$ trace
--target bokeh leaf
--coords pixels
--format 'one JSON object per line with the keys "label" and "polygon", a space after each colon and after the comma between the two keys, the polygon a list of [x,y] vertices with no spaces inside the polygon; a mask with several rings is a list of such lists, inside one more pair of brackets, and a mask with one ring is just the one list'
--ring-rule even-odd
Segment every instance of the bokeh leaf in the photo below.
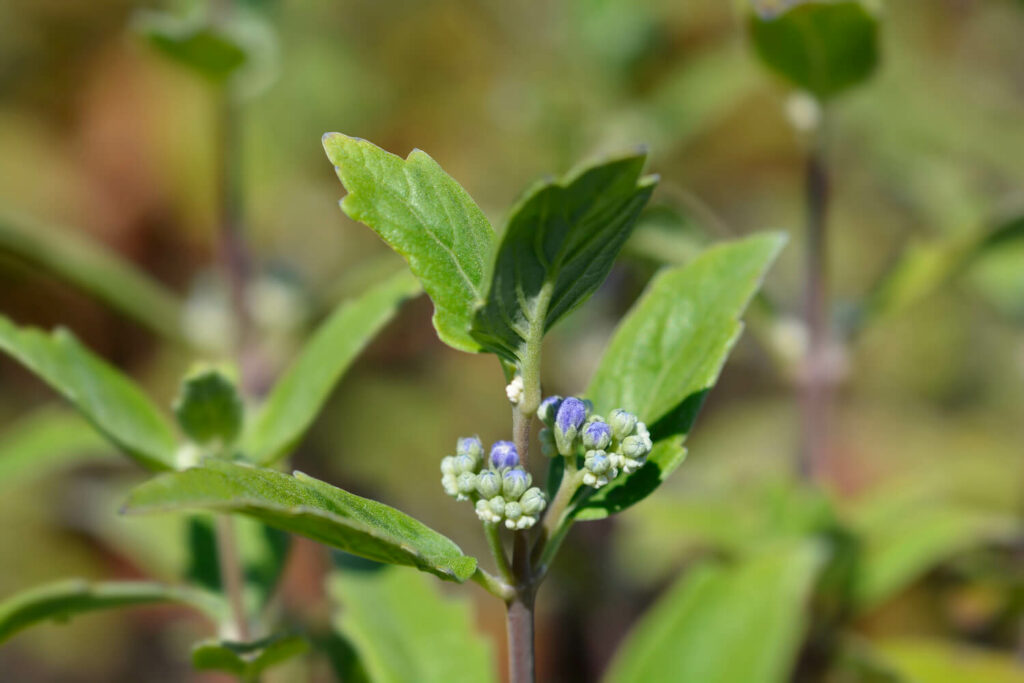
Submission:
{"label": "bokeh leaf", "polygon": [[59,329],[49,335],[33,328],[20,328],[0,314],[0,349],[38,376],[67,399],[105,436],[126,453],[150,469],[160,470],[174,468],[176,439],[170,425],[140,389],[127,377],[88,350],[67,330]]}
{"label": "bokeh leaf", "polygon": [[53,406],[47,406],[23,417],[6,429],[0,436],[0,490],[20,484],[30,477],[42,476],[70,463],[115,455],[115,450],[81,416],[65,409],[59,409]]}
{"label": "bokeh leaf", "polygon": [[493,231],[485,216],[466,191],[423,151],[415,150],[404,160],[379,148],[367,141],[337,133],[327,133],[323,139],[324,148],[348,194],[341,202],[342,209],[352,219],[366,224],[408,261],[411,270],[420,280],[435,307],[434,325],[442,341],[456,349],[474,352],[481,346],[469,335],[473,310],[483,301],[493,250]]}
{"label": "bokeh leaf", "polygon": [[742,329],[741,316],[786,240],[780,234],[766,234],[712,247],[686,265],[667,269],[658,274],[618,327],[601,360],[586,393],[601,415],[617,407],[636,413],[650,427],[656,448],[643,468],[628,477],[618,479],[579,502],[580,519],[596,519],[621,510],[648,495],[682,462],[685,452],[680,443],[693,424],[709,389],[713,386]]}
{"label": "bokeh leaf", "polygon": [[878,61],[878,18],[859,0],[802,0],[783,4],[782,9],[775,9],[780,3],[752,0],[753,9],[749,17],[749,29],[756,52],[765,65],[797,87],[807,91],[821,99],[827,99],[867,79],[874,70]]}
{"label": "bokeh leaf", "polygon": [[245,643],[217,640],[208,640],[197,644],[192,650],[192,663],[195,669],[202,671],[219,671],[237,676],[244,681],[257,681],[262,672],[291,658],[305,654],[310,648],[310,642],[302,636],[277,634],[257,641]]}
{"label": "bokeh leaf", "polygon": [[275,471],[219,460],[208,460],[203,466],[160,476],[137,487],[130,496],[124,510],[130,513],[203,510],[246,514],[274,527],[304,536],[347,552],[380,562],[412,566],[445,579],[463,582],[475,572],[476,559],[464,554],[454,542],[400,511],[378,502],[360,497],[298,472],[291,476]]}
{"label": "bokeh leaf", "polygon": [[181,302],[175,294],[124,259],[99,245],[81,238],[74,230],[52,228],[26,218],[8,214],[0,215],[0,253],[9,255],[22,262],[46,272],[88,293],[156,333],[168,339],[181,340]]}
{"label": "bokeh leaf", "polygon": [[616,257],[631,233],[637,217],[650,197],[656,183],[655,176],[641,177],[647,154],[639,153],[588,166],[572,173],[560,182],[546,181],[535,186],[513,211],[499,248],[485,303],[473,318],[473,337],[486,349],[513,363],[522,359],[527,340],[538,339],[558,321],[588,298],[606,278]]}
{"label": "bokeh leaf", "polygon": [[821,548],[811,540],[779,545],[732,565],[709,561],[692,568],[642,617],[618,652],[605,679],[607,683],[651,683],[699,680],[703,683],[781,683],[788,680],[806,625],[806,605],[824,558]]}
{"label": "bokeh leaf", "polygon": [[188,437],[197,444],[210,444],[214,442],[223,445],[232,444],[241,429],[244,411],[244,405],[235,385],[224,373],[215,369],[206,369],[192,373],[183,380],[180,393],[173,407],[179,425]]}
{"label": "bokeh leaf", "polygon": [[322,324],[274,387],[245,434],[243,450],[249,458],[262,463],[273,462],[290,451],[313,421],[340,377],[359,353],[393,316],[402,302],[419,292],[419,284],[406,272],[402,272],[375,286],[358,298],[344,303]]}
{"label": "bokeh leaf", "polygon": [[381,566],[356,567],[347,564],[330,576],[328,587],[331,598],[342,608],[335,618],[336,627],[353,646],[369,678],[376,683],[403,683],[408,680],[426,683],[483,683],[497,680],[490,647],[474,626],[471,606],[466,601],[443,598],[436,584],[426,577],[402,568]]}
{"label": "bokeh leaf", "polygon": [[153,47],[167,57],[203,76],[214,81],[225,81],[246,64],[247,56],[245,48],[233,37],[217,27],[206,22],[200,14],[183,18],[161,12],[142,12],[137,20],[138,29],[148,40]]}
{"label": "bokeh leaf", "polygon": [[92,583],[82,580],[67,580],[49,584],[28,590],[11,597],[0,603],[0,642],[5,641],[17,632],[38,623],[50,620],[66,620],[73,615],[91,611],[138,605],[164,603],[176,603],[193,607],[218,624],[226,613],[226,607],[218,596],[200,590],[151,582],[106,582]]}
{"label": "bokeh leaf", "polygon": [[921,638],[894,638],[874,641],[874,647],[888,665],[911,681],[919,681],[931,683],[1024,683],[1024,671],[1020,667],[1019,660],[1006,653],[991,651],[959,643]]}

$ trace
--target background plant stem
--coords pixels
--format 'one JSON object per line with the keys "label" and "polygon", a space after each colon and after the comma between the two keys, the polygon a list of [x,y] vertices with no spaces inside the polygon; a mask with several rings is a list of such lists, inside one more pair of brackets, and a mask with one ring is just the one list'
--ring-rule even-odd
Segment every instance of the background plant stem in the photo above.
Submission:
{"label": "background plant stem", "polygon": [[250,632],[245,610],[242,581],[242,570],[238,557],[233,518],[229,515],[216,515],[216,542],[220,574],[222,587],[228,598],[235,630],[234,637],[241,642],[247,642],[250,638]]}
{"label": "background plant stem", "polygon": [[833,372],[830,366],[830,334],[828,317],[827,262],[827,211],[829,195],[829,179],[822,146],[820,131],[816,131],[808,152],[805,164],[806,240],[806,283],[804,317],[807,331],[807,344],[800,375],[800,397],[801,427],[799,461],[800,474],[806,479],[819,478],[827,467],[829,428],[833,390]]}

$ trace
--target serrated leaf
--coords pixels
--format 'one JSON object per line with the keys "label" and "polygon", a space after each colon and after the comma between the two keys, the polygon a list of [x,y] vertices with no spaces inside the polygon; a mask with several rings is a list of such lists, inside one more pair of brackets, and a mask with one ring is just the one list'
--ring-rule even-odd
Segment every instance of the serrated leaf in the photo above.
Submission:
{"label": "serrated leaf", "polygon": [[337,133],[327,133],[323,139],[324,148],[348,194],[341,202],[341,208],[351,218],[367,225],[405,259],[434,304],[434,325],[441,340],[456,349],[473,352],[480,350],[480,345],[469,334],[474,309],[482,302],[489,274],[493,248],[493,231],[485,216],[466,191],[423,151],[415,150],[404,160],[379,148],[367,141]]}
{"label": "serrated leaf", "polygon": [[686,451],[680,445],[695,420],[706,395],[715,382],[743,327],[739,319],[786,240],[779,234],[765,234],[709,248],[689,264],[662,270],[616,329],[586,392],[600,415],[619,407],[634,413],[649,426],[656,447],[645,466],[633,474],[616,480],[577,503],[580,519],[596,519],[622,510],[651,493],[682,461]]}
{"label": "serrated leaf", "polygon": [[749,29],[756,52],[766,66],[796,86],[822,99],[827,99],[867,79],[873,73],[878,61],[878,18],[859,0],[800,0],[778,10],[763,8],[770,3],[752,0],[754,9],[749,16]]}
{"label": "serrated leaf", "polygon": [[379,566],[359,569],[344,567],[330,576],[328,590],[332,600],[342,608],[334,620],[337,628],[353,646],[370,680],[376,683],[403,683],[407,681],[422,683],[483,683],[497,680],[491,649],[475,628],[472,609],[467,601],[443,598],[434,581],[406,569]]}
{"label": "serrated leaf", "polygon": [[135,488],[124,509],[131,513],[202,510],[246,514],[274,527],[304,536],[341,550],[380,562],[412,566],[445,579],[463,582],[475,572],[476,559],[464,554],[454,542],[411,517],[382,503],[360,497],[298,472],[291,476],[275,471],[219,460],[208,460],[203,466],[160,476]]}
{"label": "serrated leaf", "polygon": [[0,314],[0,349],[38,376],[68,400],[106,437],[126,453],[150,469],[160,470],[174,468],[176,439],[168,423],[146,396],[132,381],[80,344],[70,332],[61,328],[49,335],[33,328],[20,328]]}
{"label": "serrated leaf", "polygon": [[95,243],[82,239],[76,231],[48,226],[24,217],[5,214],[0,216],[0,252],[56,277],[88,293],[156,333],[173,340],[181,340],[181,303],[176,295],[128,261]]}
{"label": "serrated leaf", "polygon": [[249,458],[262,463],[270,463],[288,454],[311,424],[339,378],[362,350],[393,316],[402,302],[419,292],[417,281],[405,271],[375,286],[358,298],[344,303],[321,325],[274,387],[245,434],[243,450]]}
{"label": "serrated leaf", "polygon": [[472,334],[482,347],[513,363],[522,359],[529,339],[538,339],[558,321],[588,298],[606,278],[618,253],[631,233],[637,217],[650,197],[656,183],[656,177],[640,177],[647,154],[640,153],[586,167],[571,174],[559,182],[544,182],[534,187],[513,211],[500,245],[485,303],[474,316]]}
{"label": "serrated leaf", "polygon": [[72,463],[103,457],[115,457],[115,451],[81,416],[67,410],[48,406],[31,413],[15,422],[0,435],[0,490],[19,485],[29,478],[42,476]]}
{"label": "serrated leaf", "polygon": [[208,640],[197,644],[192,650],[192,662],[195,669],[202,671],[220,671],[240,677],[244,681],[257,681],[262,672],[291,658],[305,654],[310,648],[310,642],[302,636],[277,634],[257,641],[244,643],[216,640]]}
{"label": "serrated leaf", "polygon": [[203,445],[215,443],[226,446],[234,441],[241,429],[244,411],[244,405],[235,385],[226,375],[215,369],[205,369],[189,375],[183,381],[179,396],[172,407],[182,430],[195,443]]}
{"label": "serrated leaf", "polygon": [[772,548],[732,565],[709,561],[692,568],[641,618],[617,653],[605,679],[606,683],[651,683],[685,681],[699,681],[703,683],[782,683],[788,679],[806,626],[806,607],[818,572],[824,562],[824,554],[815,542],[803,541]]}
{"label": "serrated leaf", "polygon": [[218,623],[226,613],[226,607],[219,597],[199,590],[151,582],[106,582],[92,583],[82,580],[65,580],[30,589],[13,596],[0,603],[0,642],[5,641],[19,631],[41,622],[52,620],[66,620],[76,614],[99,610],[138,605],[165,603],[178,603],[192,607],[205,614]]}

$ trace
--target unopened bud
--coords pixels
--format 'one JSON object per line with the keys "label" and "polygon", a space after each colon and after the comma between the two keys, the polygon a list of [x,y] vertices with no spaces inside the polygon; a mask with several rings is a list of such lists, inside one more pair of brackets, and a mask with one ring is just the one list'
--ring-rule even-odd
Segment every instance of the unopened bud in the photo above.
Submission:
{"label": "unopened bud", "polygon": [[532,487],[523,494],[519,502],[525,515],[536,517],[545,509],[547,502],[544,493],[537,487]]}
{"label": "unopened bud", "polygon": [[603,450],[608,446],[611,441],[612,435],[611,428],[607,423],[600,421],[595,421],[587,424],[583,430],[582,441],[585,447],[589,449]]}
{"label": "unopened bud", "polygon": [[632,434],[637,424],[638,420],[636,416],[626,411],[620,409],[612,410],[608,420],[608,423],[616,439],[621,440]]}
{"label": "unopened bud", "polygon": [[516,467],[505,472],[502,478],[502,492],[506,499],[511,500],[518,500],[529,487],[532,481],[532,477],[520,467]]}
{"label": "unopened bud", "polygon": [[492,465],[496,468],[516,467],[519,463],[519,458],[517,449],[514,443],[510,441],[499,441],[494,443],[491,449],[490,457]]}
{"label": "unopened bud", "polygon": [[456,453],[459,455],[468,455],[478,460],[482,459],[484,454],[484,449],[479,437],[463,437],[458,439]]}
{"label": "unopened bud", "polygon": [[569,397],[562,402],[558,410],[553,428],[557,450],[565,457],[574,453],[574,442],[586,420],[587,414],[587,409],[583,401],[574,397]]}
{"label": "unopened bud", "polygon": [[480,496],[485,499],[489,499],[499,494],[502,488],[502,480],[499,474],[492,470],[485,470],[476,475],[476,489]]}
{"label": "unopened bud", "polygon": [[549,427],[553,425],[560,406],[563,400],[562,396],[557,396],[553,395],[543,399],[538,408],[537,415],[542,422]]}

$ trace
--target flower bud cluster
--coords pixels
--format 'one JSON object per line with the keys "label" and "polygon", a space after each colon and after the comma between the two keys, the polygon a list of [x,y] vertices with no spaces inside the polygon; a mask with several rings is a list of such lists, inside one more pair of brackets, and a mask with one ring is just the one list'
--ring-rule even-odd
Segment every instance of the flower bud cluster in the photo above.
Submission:
{"label": "flower bud cluster", "polygon": [[653,445],[648,429],[635,415],[619,409],[613,410],[607,418],[595,414],[593,406],[589,401],[573,397],[565,398],[552,396],[543,400],[538,410],[538,416],[546,426],[540,431],[541,449],[546,456],[583,457],[583,484],[597,488],[603,487],[622,473],[631,474],[644,465]]}
{"label": "flower bud cluster", "polygon": [[478,437],[460,438],[455,455],[446,457],[441,461],[442,485],[447,494],[459,500],[474,500],[476,512],[482,521],[493,523],[504,523],[509,529],[525,529],[534,525],[547,504],[546,495],[537,487],[532,487],[532,476],[520,465],[518,451],[513,442],[499,441],[493,444],[489,457],[485,461],[483,447]]}

